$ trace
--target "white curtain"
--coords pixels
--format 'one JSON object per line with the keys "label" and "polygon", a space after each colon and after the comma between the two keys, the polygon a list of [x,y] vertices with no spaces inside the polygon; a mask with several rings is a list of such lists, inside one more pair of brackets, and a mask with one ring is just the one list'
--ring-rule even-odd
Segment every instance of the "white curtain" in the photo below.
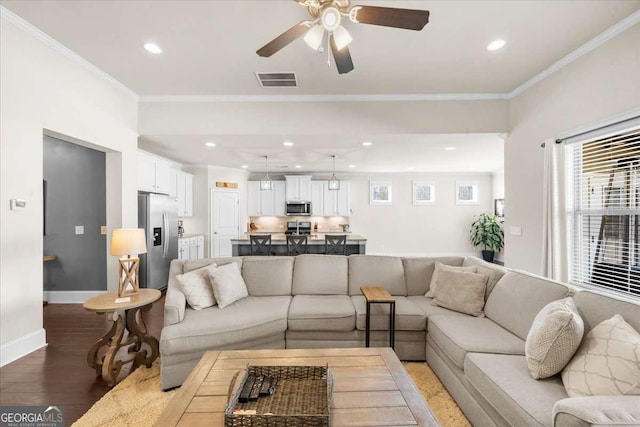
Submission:
{"label": "white curtain", "polygon": [[564,144],[558,144],[552,139],[544,142],[544,168],[543,191],[543,214],[542,273],[549,278],[561,281],[568,281],[567,241],[565,179]]}

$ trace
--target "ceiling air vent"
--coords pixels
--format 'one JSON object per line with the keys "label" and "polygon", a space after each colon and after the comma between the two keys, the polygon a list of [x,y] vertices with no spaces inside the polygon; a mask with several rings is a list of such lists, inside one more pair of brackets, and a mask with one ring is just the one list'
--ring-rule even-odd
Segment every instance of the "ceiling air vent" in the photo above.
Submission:
{"label": "ceiling air vent", "polygon": [[256,75],[261,86],[264,87],[298,87],[296,76],[294,72],[266,73],[255,72]]}

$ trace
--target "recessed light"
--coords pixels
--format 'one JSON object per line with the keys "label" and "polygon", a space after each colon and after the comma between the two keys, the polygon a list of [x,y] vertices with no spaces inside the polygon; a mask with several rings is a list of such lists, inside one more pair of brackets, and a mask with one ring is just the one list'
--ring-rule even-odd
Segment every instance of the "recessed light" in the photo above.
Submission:
{"label": "recessed light", "polygon": [[301,165],[296,165],[293,167],[297,168],[301,168]]}
{"label": "recessed light", "polygon": [[246,169],[248,168],[248,165],[241,165],[241,168]]}
{"label": "recessed light", "polygon": [[283,145],[286,146],[293,146],[294,144],[294,143],[290,141],[287,141],[283,142]]}
{"label": "recessed light", "polygon": [[216,145],[216,143],[210,142],[206,142],[204,145],[208,147],[215,147]]}
{"label": "recessed light", "polygon": [[347,166],[350,168],[354,168],[357,166],[355,165],[351,164]]}
{"label": "recessed light", "polygon": [[505,46],[506,42],[507,41],[499,39],[493,41],[487,46],[487,50],[491,51],[495,51],[500,49]]}
{"label": "recessed light", "polygon": [[451,151],[456,150],[456,147],[450,146],[449,147],[445,147],[444,150],[447,151]]}
{"label": "recessed light", "polygon": [[364,146],[369,146],[373,145],[373,142],[367,141],[366,141],[361,144]]}
{"label": "recessed light", "polygon": [[163,52],[162,50],[157,44],[149,42],[144,44],[144,49],[151,53],[156,54],[160,54]]}

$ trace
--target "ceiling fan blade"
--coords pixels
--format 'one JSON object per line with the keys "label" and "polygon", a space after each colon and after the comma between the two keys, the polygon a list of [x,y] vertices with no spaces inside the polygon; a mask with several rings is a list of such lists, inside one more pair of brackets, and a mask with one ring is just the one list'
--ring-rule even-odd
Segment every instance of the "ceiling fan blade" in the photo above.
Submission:
{"label": "ceiling fan blade", "polygon": [[340,50],[338,50],[335,42],[333,33],[330,38],[330,42],[331,48],[333,54],[337,69],[339,74],[345,74],[353,70],[354,67],[349,50],[347,46],[344,47]]}
{"label": "ceiling fan blade", "polygon": [[306,24],[307,21],[302,21],[289,29],[262,47],[255,52],[260,56],[265,57],[269,57],[271,56],[295,40],[304,35],[309,31],[309,27]]}
{"label": "ceiling fan blade", "polygon": [[351,10],[351,16],[353,21],[359,23],[383,26],[421,31],[429,20],[429,11],[425,10],[404,9],[372,6],[354,6]]}

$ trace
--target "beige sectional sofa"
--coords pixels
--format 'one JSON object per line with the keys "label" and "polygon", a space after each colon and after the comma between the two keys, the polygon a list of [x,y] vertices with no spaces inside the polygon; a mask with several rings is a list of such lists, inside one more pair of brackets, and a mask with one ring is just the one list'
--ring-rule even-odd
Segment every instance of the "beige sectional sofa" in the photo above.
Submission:
{"label": "beige sectional sofa", "polygon": [[[384,286],[396,298],[396,353],[401,360],[426,360],[442,381],[471,422],[477,426],[514,425],[551,426],[626,425],[640,424],[640,396],[568,398],[559,375],[543,380],[534,380],[528,370],[524,355],[525,339],[535,316],[547,303],[572,294],[585,323],[585,333],[598,323],[619,312],[636,330],[640,330],[640,305],[587,291],[578,291],[570,286],[521,272],[511,271],[475,258],[454,257],[422,258],[358,255],[348,256],[303,255],[296,257],[244,257],[172,262],[165,304],[165,324],[160,341],[162,389],[180,386],[205,351],[217,349],[346,347],[364,347],[366,303],[359,289],[364,285]],[[437,261],[452,266],[474,266],[489,277],[486,295],[485,317],[473,317],[433,305],[425,296]],[[216,306],[197,311],[188,307],[175,276],[213,263],[222,264],[238,262],[250,296],[221,310]],[[372,305],[371,346],[388,346],[388,306]]]}

